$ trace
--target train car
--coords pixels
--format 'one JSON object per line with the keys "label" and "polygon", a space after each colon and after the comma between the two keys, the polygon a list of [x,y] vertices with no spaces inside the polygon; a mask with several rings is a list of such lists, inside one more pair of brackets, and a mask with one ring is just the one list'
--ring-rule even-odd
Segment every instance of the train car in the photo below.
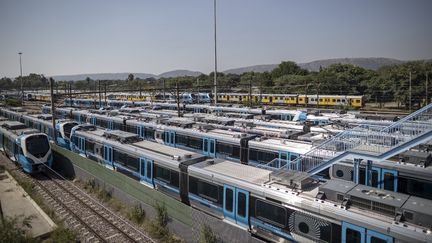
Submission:
{"label": "train car", "polygon": [[[17,112],[5,109],[0,110],[0,115],[6,117],[11,120],[18,121],[24,123],[27,127],[36,129],[38,131],[46,134],[50,140],[54,139],[51,119],[52,119],[51,115],[46,114],[32,115],[28,115],[22,112]],[[78,125],[78,123],[68,119],[57,119],[56,122],[56,144],[64,148],[69,149],[70,145],[70,134],[72,127]]]}
{"label": "train car", "polygon": [[[417,216],[417,220],[401,220],[394,224],[396,212],[386,211],[386,205],[376,204],[376,208],[366,203],[367,211],[362,204],[354,204],[356,200],[352,197],[353,203],[350,207],[343,203],[350,190],[354,193],[359,194],[353,185],[346,185],[348,189],[339,193],[332,194],[331,187],[339,185],[337,180],[332,184],[317,185],[313,186],[314,190],[301,192],[288,189],[281,180],[272,181],[272,171],[226,161],[213,160],[197,163],[188,167],[189,185],[189,198],[192,206],[246,230],[259,237],[272,242],[384,242],[388,243],[397,242],[425,242],[431,239],[430,231],[426,229],[430,226],[430,210],[426,209],[432,203],[414,199],[404,201],[411,203],[406,206],[406,211],[413,212],[413,218]],[[378,192],[370,195],[358,196],[386,204],[386,199],[373,199],[378,195],[383,196]],[[399,198],[407,199],[405,195],[394,195],[394,202]],[[423,207],[416,209],[412,206],[421,202]],[[369,192],[371,188],[365,187],[360,189]]]}
{"label": "train car", "polygon": [[51,148],[47,135],[39,132],[37,130],[28,128],[22,123],[14,121],[0,121],[0,148],[7,156],[18,164],[19,164],[26,173],[36,173],[45,169],[45,166],[52,167],[53,159]]}
{"label": "train car", "polygon": [[[432,169],[429,165],[432,159],[431,153],[423,152],[425,160],[415,161],[395,161],[374,161],[369,169],[367,163],[360,164],[359,169],[359,184],[365,185],[377,188],[382,190],[386,190],[405,194],[432,200],[432,191],[429,189],[432,188]],[[353,161],[343,161],[332,166],[329,173],[331,179],[338,179],[348,181],[353,181],[354,171]],[[416,152],[414,153],[418,154],[421,152]]]}
{"label": "train car", "polygon": [[175,198],[189,205],[188,195],[182,192],[187,189],[187,176],[185,177],[188,166],[205,160],[206,156],[146,141],[142,141],[137,134],[116,130],[110,130],[96,129],[96,126],[83,124],[73,128],[71,150],[96,162],[109,169],[114,170]]}
{"label": "train car", "polygon": [[198,93],[194,96],[196,96],[196,103],[211,103],[212,101],[211,94],[209,93]]}
{"label": "train car", "polygon": [[[254,149],[257,153],[257,159],[250,160],[248,142],[258,136],[257,135],[223,129],[218,129],[197,125],[188,128],[184,127],[169,125],[164,125],[160,122],[140,120],[125,116],[115,117],[92,113],[85,111],[72,111],[74,120],[79,123],[90,123],[96,126],[112,130],[117,129],[128,132],[139,134],[141,138],[174,147],[185,149],[212,157],[221,158],[243,163],[254,165],[258,163],[267,163],[275,158],[265,155],[268,153],[276,154],[278,158],[280,153],[290,153],[298,155],[305,153],[303,148],[310,149],[311,145],[300,141],[289,141],[282,139],[275,139],[271,140],[263,139],[259,142],[263,144],[261,147],[257,145]],[[291,160],[292,156],[288,156],[287,160]]]}

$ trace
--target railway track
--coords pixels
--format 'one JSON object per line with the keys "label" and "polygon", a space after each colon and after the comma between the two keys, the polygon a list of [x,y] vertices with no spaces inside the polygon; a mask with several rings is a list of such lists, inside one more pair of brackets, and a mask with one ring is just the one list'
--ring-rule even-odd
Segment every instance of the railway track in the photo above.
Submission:
{"label": "railway track", "polygon": [[26,178],[34,182],[36,191],[54,211],[58,218],[64,222],[67,227],[76,231],[81,242],[155,242],[147,235],[98,202],[86,193],[65,179],[55,172],[49,171],[31,177],[15,167],[14,170],[19,176]]}

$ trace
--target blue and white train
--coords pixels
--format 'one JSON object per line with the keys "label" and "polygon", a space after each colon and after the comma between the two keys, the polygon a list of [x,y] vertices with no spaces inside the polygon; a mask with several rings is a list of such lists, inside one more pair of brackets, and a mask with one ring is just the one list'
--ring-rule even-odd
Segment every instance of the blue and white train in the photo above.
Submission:
{"label": "blue and white train", "polygon": [[[47,134],[49,139],[53,141],[53,132],[51,119],[51,115],[29,115],[24,112],[18,112],[6,109],[0,109],[0,115],[5,117],[11,120],[18,121],[24,123],[27,127],[36,129],[41,132]],[[65,119],[56,120],[56,144],[64,148],[69,149],[70,145],[70,134],[72,127],[78,125],[78,123],[70,120]]]}
{"label": "blue and white train", "polygon": [[141,140],[137,134],[118,130],[103,130],[91,125],[79,125],[72,130],[72,150],[109,169],[114,170],[175,198],[184,203],[237,226],[261,238],[274,242],[350,242],[371,243],[383,242],[387,243],[400,242],[428,242],[432,241],[430,202],[418,198],[342,181],[335,180],[324,184],[311,181],[310,190],[300,191],[290,188],[269,170],[253,167],[218,159],[209,159],[199,154]]}
{"label": "blue and white train", "polygon": [[47,135],[43,133],[40,133],[36,130],[27,128],[23,123],[12,121],[2,120],[4,121],[0,121],[0,149],[11,159],[21,166],[24,171],[28,173],[36,173],[45,169],[45,166],[52,167],[53,159],[51,148]]}

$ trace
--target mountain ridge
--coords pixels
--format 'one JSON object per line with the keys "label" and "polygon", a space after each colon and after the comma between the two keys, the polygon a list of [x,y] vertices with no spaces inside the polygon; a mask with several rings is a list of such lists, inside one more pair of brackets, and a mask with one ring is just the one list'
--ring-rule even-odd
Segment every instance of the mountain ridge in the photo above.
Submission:
{"label": "mountain ridge", "polygon": [[[399,64],[414,60],[400,60],[391,58],[377,57],[362,57],[358,58],[337,58],[317,60],[304,63],[298,63],[299,66],[310,71],[319,71],[320,66],[324,68],[330,65],[339,63],[344,64],[350,64],[368,69],[376,70],[383,66]],[[130,73],[124,72],[120,72],[118,73],[100,73],[84,74],[62,75],[56,75],[50,76],[56,80],[69,81],[85,80],[88,77],[94,80],[126,80]],[[135,78],[145,79],[150,78],[156,78],[154,79],[186,76],[191,76],[196,77],[204,73],[201,72],[183,69],[177,69],[161,73],[159,75],[148,73],[136,73],[132,72]],[[241,74],[245,72],[263,72],[267,71],[269,72],[278,66],[280,64],[261,64],[229,69],[222,72],[224,73]],[[429,62],[432,61],[432,59],[425,59]]]}

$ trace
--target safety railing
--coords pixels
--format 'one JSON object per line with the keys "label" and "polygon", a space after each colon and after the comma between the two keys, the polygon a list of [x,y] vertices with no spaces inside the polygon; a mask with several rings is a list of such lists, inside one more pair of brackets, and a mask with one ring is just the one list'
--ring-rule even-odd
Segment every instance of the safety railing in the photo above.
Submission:
{"label": "safety railing", "polygon": [[387,127],[368,125],[361,125],[350,130],[347,130],[337,135],[306,153],[300,156],[295,161],[289,161],[284,165],[278,168],[273,166],[282,164],[276,159],[265,165],[278,170],[294,170],[306,172],[312,175],[317,172],[328,167],[342,159],[347,152],[354,151],[358,153],[370,154],[378,156],[390,150],[396,149],[400,146],[409,142],[432,130],[432,103],[392,124]]}

